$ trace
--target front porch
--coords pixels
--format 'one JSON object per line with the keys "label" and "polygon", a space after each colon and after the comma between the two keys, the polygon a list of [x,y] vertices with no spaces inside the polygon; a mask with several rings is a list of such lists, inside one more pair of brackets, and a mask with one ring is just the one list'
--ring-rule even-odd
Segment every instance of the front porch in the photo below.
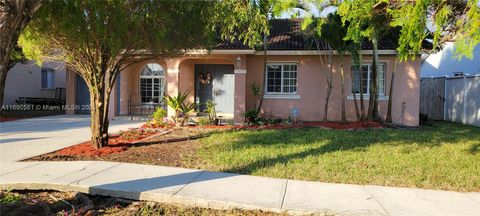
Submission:
{"label": "front porch", "polygon": [[150,60],[137,63],[123,70],[118,76],[116,86],[112,94],[114,100],[111,107],[114,111],[115,116],[128,116],[131,118],[138,118],[152,114],[159,106],[166,109],[169,117],[173,115],[174,111],[166,106],[163,101],[163,96],[168,95],[172,96],[189,91],[188,102],[196,104],[196,109],[192,116],[202,116],[205,111],[207,102],[214,102],[218,117],[219,115],[226,119],[233,119],[234,123],[239,124],[243,122],[243,114],[245,111],[246,77],[246,55],[197,55],[195,56],[186,56],[178,58]]}

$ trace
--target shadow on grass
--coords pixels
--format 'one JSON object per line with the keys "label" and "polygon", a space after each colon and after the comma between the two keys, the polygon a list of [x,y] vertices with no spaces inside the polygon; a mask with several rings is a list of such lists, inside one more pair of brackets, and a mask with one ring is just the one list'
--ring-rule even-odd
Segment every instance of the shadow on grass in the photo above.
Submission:
{"label": "shadow on grass", "polygon": [[[254,133],[242,133],[228,148],[235,149],[248,148],[258,146],[309,145],[323,143],[320,147],[310,149],[300,152],[260,159],[247,164],[220,170],[223,172],[229,172],[245,174],[250,174],[257,170],[274,166],[277,164],[285,164],[292,160],[305,158],[311,156],[316,156],[338,151],[367,151],[368,147],[376,145],[388,145],[392,146],[407,145],[417,145],[418,147],[429,148],[439,147],[443,145],[452,145],[464,142],[468,140],[480,140],[480,129],[475,127],[460,125],[453,123],[446,123],[440,122],[429,126],[421,127],[417,129],[370,129],[354,131],[340,130],[328,130],[315,128],[275,130],[271,130]],[[480,150],[480,143],[472,145],[468,151],[472,154],[477,154]]]}

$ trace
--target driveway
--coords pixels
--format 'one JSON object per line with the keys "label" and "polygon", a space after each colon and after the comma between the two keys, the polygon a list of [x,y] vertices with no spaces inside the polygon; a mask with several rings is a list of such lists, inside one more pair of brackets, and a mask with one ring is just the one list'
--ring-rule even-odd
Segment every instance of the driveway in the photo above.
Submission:
{"label": "driveway", "polygon": [[[0,163],[19,161],[25,159],[38,155],[51,152],[89,140],[90,136],[90,117],[87,115],[58,115],[53,116],[25,119],[14,121],[0,123]],[[133,121],[123,119],[110,121],[110,132],[125,130],[132,127],[137,127],[144,122]]]}

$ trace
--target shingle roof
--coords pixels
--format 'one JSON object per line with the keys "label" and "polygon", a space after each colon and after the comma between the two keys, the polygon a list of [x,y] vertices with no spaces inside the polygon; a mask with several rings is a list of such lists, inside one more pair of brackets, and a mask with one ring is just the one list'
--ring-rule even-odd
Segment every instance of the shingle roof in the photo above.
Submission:
{"label": "shingle roof", "polygon": [[[302,19],[276,19],[271,21],[271,30],[268,39],[268,50],[316,50],[316,44],[308,40],[301,29],[301,25]],[[380,40],[378,45],[380,50],[395,50],[398,39],[398,31],[393,30]],[[232,43],[224,41],[218,43],[215,49],[249,49],[249,47],[238,41]],[[366,41],[362,45],[362,50],[372,50],[372,45],[370,42]],[[431,48],[431,43],[424,41],[423,46],[428,49]],[[329,49],[323,44],[327,43],[320,43],[320,49],[325,50]]]}

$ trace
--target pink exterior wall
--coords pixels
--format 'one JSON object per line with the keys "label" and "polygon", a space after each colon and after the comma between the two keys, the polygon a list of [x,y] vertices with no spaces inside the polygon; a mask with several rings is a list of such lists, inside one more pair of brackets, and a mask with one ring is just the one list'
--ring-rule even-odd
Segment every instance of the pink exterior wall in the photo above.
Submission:
{"label": "pink exterior wall", "polygon": [[[323,119],[323,115],[327,85],[326,80],[329,70],[325,59],[322,63],[318,56],[269,56],[268,62],[294,62],[298,63],[297,90],[300,99],[264,99],[262,112],[266,118],[288,118],[291,108],[297,107],[300,111],[300,120],[305,121],[319,121]],[[394,84],[395,88],[393,97],[394,99],[392,109],[393,120],[397,123],[413,126],[418,126],[419,104],[419,77],[420,59],[404,63],[400,63],[397,67],[396,79]],[[331,98],[330,96],[328,119],[331,121],[339,121],[341,117],[341,102],[339,57],[334,55],[333,82],[333,88]],[[247,68],[247,87],[254,82],[260,85],[263,81],[263,56],[249,56]],[[350,56],[345,56],[344,61],[345,87],[345,94],[349,95],[351,91],[351,67]],[[380,56],[381,62],[385,62],[387,66],[386,83],[386,95],[388,95],[391,74],[393,70],[394,56]],[[347,99],[346,104],[347,119],[350,121],[356,121],[355,109],[353,100]],[[250,90],[247,89],[247,109],[252,109],[255,103],[255,99]],[[379,102],[380,106],[379,111],[384,119],[386,115],[387,99]],[[363,56],[364,62],[369,62],[372,56]],[[405,108],[402,115],[402,103],[405,102]],[[368,101],[365,101],[365,107],[368,108]]]}
{"label": "pink exterior wall", "polygon": [[[242,57],[241,65],[235,65],[235,91],[234,116],[237,123],[241,122],[245,111],[253,108],[256,102],[249,87],[253,82],[261,84],[263,80],[263,55],[199,55],[179,58],[141,62],[133,65],[121,72],[121,91],[120,102],[121,107],[120,114],[128,114],[128,101],[130,100],[134,103],[140,104],[139,90],[139,74],[144,65],[148,63],[158,63],[163,67],[166,73],[166,94],[175,95],[180,91],[190,90],[189,100],[193,102],[195,93],[194,70],[196,64],[233,64],[238,56]],[[301,99],[265,99],[262,112],[266,118],[288,118],[291,108],[295,107],[300,109],[300,121],[322,121],[326,90],[326,79],[329,70],[325,58],[322,63],[318,56],[298,56],[268,56],[268,62],[298,62],[297,92]],[[396,76],[393,106],[393,120],[397,123],[412,126],[418,126],[419,104],[419,79],[420,57],[416,60],[398,64]],[[334,56],[333,82],[334,86],[331,97],[328,117],[331,122],[340,120],[340,112],[341,102],[339,56]],[[344,57],[345,91],[347,97],[351,91],[351,64],[349,55]],[[75,76],[69,73],[67,77],[67,104],[75,104]],[[391,75],[393,69],[394,55],[384,55],[379,58],[387,64],[386,85],[386,95],[388,95]],[[346,102],[347,120],[356,121],[355,110],[353,100],[347,98]],[[386,114],[387,100],[379,101],[380,106],[379,110],[384,119]],[[370,62],[371,56],[363,55],[364,62]],[[114,112],[116,100],[112,100],[111,111]],[[368,109],[368,100],[365,100],[365,108]],[[401,104],[405,103],[404,109]],[[116,95],[114,90],[112,94]]]}

